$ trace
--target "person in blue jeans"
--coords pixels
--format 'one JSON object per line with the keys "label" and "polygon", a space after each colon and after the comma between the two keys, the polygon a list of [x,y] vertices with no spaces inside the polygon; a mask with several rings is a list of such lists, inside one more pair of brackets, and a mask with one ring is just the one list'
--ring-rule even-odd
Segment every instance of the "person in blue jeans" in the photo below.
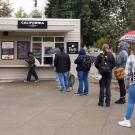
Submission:
{"label": "person in blue jeans", "polygon": [[54,65],[56,69],[56,73],[57,73],[60,84],[60,91],[64,91],[69,92],[69,75],[70,67],[71,63],[69,55],[64,52],[64,47],[61,47],[60,50],[60,52],[56,53],[55,56],[54,61]]}
{"label": "person in blue jeans", "polygon": [[130,120],[133,113],[135,101],[135,50],[134,49],[133,54],[130,55],[127,60],[125,71],[125,89],[128,90],[128,99],[126,111],[125,117],[123,121],[119,121],[118,123],[120,126],[127,127],[131,127],[131,125]]}
{"label": "person in blue jeans", "polygon": [[77,68],[76,66],[77,73],[79,84],[77,93],[74,93],[81,96],[84,95],[88,95],[89,91],[88,76],[89,70],[85,70],[83,67],[83,60],[86,55],[86,53],[84,49],[82,47],[79,52],[79,54],[77,58],[75,59],[74,63],[77,64]]}

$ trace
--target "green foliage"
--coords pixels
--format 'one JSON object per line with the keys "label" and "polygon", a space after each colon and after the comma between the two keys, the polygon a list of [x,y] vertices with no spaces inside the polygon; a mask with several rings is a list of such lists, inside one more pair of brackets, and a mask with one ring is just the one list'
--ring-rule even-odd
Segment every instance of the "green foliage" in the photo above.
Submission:
{"label": "green foliage", "polygon": [[122,34],[130,30],[134,30],[135,28],[135,0],[48,0],[48,4],[45,11],[46,16],[52,18],[80,18],[81,20],[81,31],[83,42],[83,44],[88,45],[86,46],[92,45],[98,42],[102,39],[107,39],[107,43],[108,42],[112,44],[117,44],[117,42]]}
{"label": "green foliage", "polygon": [[0,17],[10,17],[12,12],[13,12],[13,8],[12,10],[11,5],[4,2],[0,0]]}
{"label": "green foliage", "polygon": [[18,8],[20,9],[15,13],[16,18],[28,18],[29,17],[22,7]]}

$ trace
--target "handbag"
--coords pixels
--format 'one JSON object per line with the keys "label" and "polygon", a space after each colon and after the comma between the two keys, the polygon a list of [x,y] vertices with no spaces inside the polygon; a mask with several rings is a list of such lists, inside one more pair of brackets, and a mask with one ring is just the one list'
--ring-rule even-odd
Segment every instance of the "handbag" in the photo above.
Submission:
{"label": "handbag", "polygon": [[35,59],[35,64],[37,67],[40,66],[40,63],[36,57]]}
{"label": "handbag", "polygon": [[117,80],[121,80],[124,79],[124,73],[125,75],[124,70],[124,68],[120,67],[119,68],[115,68],[114,70],[114,74]]}

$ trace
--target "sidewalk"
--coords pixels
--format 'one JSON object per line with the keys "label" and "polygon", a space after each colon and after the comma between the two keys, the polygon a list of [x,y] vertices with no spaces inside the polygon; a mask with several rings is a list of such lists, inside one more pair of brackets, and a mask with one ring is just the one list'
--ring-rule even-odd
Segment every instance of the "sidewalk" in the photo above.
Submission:
{"label": "sidewalk", "polygon": [[[37,83],[25,83],[21,82],[15,83],[1,83],[0,86],[0,135],[135,135],[135,120],[133,117],[132,124],[133,128],[124,128],[117,125],[117,122],[123,118],[125,107],[125,105],[115,105],[114,102],[119,97],[119,93],[113,90],[112,91],[112,100],[111,107],[101,107],[97,106],[98,96],[98,85],[95,83],[90,83],[90,96],[77,96],[73,94],[73,91],[68,93],[58,91],[55,81],[42,81]],[[77,82],[74,89],[77,90]]]}

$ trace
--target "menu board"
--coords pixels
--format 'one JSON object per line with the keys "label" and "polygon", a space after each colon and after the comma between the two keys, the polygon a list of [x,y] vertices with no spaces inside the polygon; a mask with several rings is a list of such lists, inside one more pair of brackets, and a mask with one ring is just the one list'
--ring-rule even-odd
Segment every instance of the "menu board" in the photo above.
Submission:
{"label": "menu board", "polygon": [[2,42],[1,47],[1,54],[2,60],[13,60],[14,58],[14,42],[8,42],[4,41],[6,42]]}
{"label": "menu board", "polygon": [[17,59],[26,59],[28,57],[28,53],[30,50],[30,42],[28,41],[18,41],[17,44]]}
{"label": "menu board", "polygon": [[41,47],[41,43],[33,43],[33,49],[34,57],[36,57],[40,63],[41,65],[41,51],[42,51]]}

